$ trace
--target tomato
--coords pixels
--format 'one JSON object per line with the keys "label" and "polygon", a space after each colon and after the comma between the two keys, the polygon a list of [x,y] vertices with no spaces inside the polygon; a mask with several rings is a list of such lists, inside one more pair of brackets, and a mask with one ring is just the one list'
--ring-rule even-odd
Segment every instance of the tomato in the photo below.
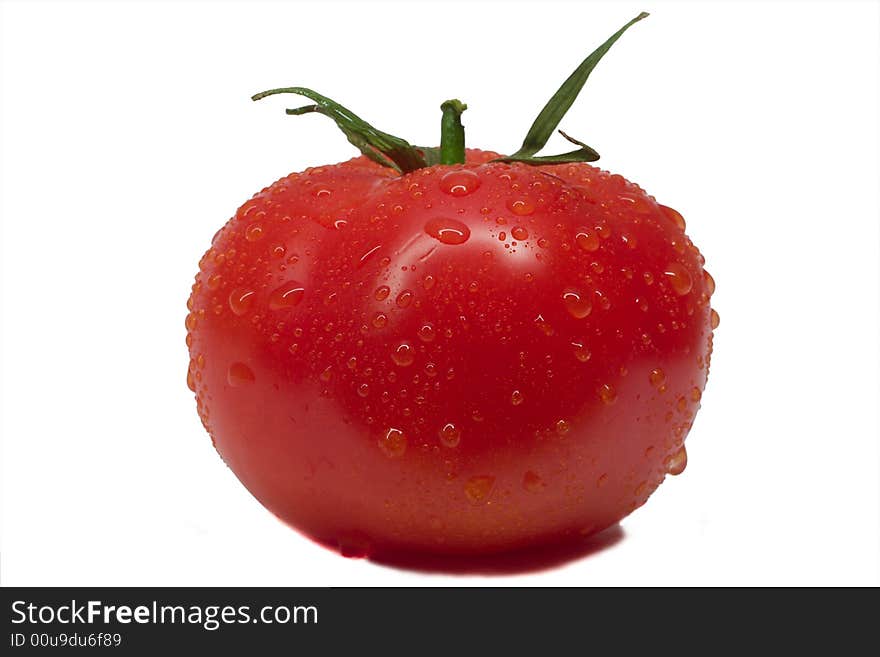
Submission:
{"label": "tomato", "polygon": [[272,512],[303,532],[348,554],[410,552],[480,554],[575,539],[611,526],[644,502],[668,474],[681,473],[686,463],[685,442],[705,386],[717,316],[708,303],[715,286],[677,211],[661,205],[636,185],[581,161],[542,163],[529,154],[517,162],[487,151],[459,150],[457,163],[424,165],[404,171],[376,162],[375,152],[335,165],[312,168],[283,178],[251,198],[217,234],[200,264],[187,315],[190,387],[196,392],[198,410],[219,454],[247,488]]}

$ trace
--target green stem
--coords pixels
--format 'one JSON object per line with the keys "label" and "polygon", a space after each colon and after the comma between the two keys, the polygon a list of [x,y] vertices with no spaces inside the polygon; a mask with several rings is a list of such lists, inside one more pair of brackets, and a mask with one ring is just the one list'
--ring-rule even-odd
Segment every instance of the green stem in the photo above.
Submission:
{"label": "green stem", "polygon": [[467,105],[456,99],[452,99],[444,102],[441,106],[442,115],[441,122],[441,132],[440,163],[445,165],[456,164],[463,164],[465,160],[465,132],[461,120],[461,113],[467,109]]}

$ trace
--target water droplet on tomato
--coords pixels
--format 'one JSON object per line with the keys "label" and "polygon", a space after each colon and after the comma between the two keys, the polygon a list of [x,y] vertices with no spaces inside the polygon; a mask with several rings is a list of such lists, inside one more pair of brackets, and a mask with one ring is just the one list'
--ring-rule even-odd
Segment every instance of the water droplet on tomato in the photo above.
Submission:
{"label": "water droplet on tomato", "polygon": [[617,394],[614,388],[609,384],[604,384],[598,388],[598,394],[603,403],[607,405],[611,405],[615,402],[617,398]]}
{"label": "water droplet on tomato", "polygon": [[561,419],[556,422],[555,427],[557,434],[561,435],[565,435],[569,432],[571,427],[569,422],[563,419]]}
{"label": "water droplet on tomato", "polygon": [[452,423],[447,423],[439,430],[439,437],[442,444],[449,448],[453,448],[459,445],[461,437],[461,431]]}
{"label": "water droplet on tomato", "polygon": [[691,276],[685,267],[676,262],[672,262],[665,268],[664,273],[675,293],[680,296],[688,294],[692,288],[692,280]]}
{"label": "water droplet on tomato", "polygon": [[377,313],[374,317],[372,321],[373,326],[378,329],[384,328],[387,324],[387,316],[383,313]]}
{"label": "water droplet on tomato", "polygon": [[486,475],[482,475],[470,478],[466,483],[464,489],[467,499],[473,504],[478,504],[484,501],[490,494],[495,482],[495,477]]}
{"label": "water droplet on tomato", "polygon": [[553,336],[555,332],[552,326],[546,321],[542,315],[539,315],[534,319],[536,327],[544,333],[547,337]]}
{"label": "water droplet on tomato", "polygon": [[529,492],[536,493],[543,491],[546,486],[546,484],[538,474],[532,471],[527,471],[523,477],[522,484],[524,489]]}
{"label": "water droplet on tomato", "polygon": [[295,281],[288,281],[274,290],[269,297],[269,308],[272,310],[279,310],[294,307],[302,301],[304,294],[304,287],[299,283]]}
{"label": "water droplet on tomato", "polygon": [[391,357],[393,362],[399,366],[404,367],[410,366],[414,362],[415,356],[415,349],[407,342],[403,342],[392,352]]}
{"label": "water droplet on tomato", "polygon": [[316,198],[321,199],[325,199],[331,196],[332,192],[326,188],[320,187],[312,190],[312,195]]}
{"label": "water droplet on tomato", "polygon": [[229,367],[227,373],[227,380],[230,386],[239,387],[255,382],[255,375],[249,366],[241,362],[234,362]]}
{"label": "water droplet on tomato", "polygon": [[654,368],[649,374],[649,380],[652,386],[656,388],[663,386],[666,380],[666,376],[663,370],[659,368]]}
{"label": "water droplet on tomato", "polygon": [[682,473],[686,469],[687,463],[687,455],[685,447],[683,445],[678,451],[664,460],[664,464],[666,468],[667,473],[674,476]]}
{"label": "water droplet on tomato", "polygon": [[591,313],[592,307],[592,303],[588,296],[569,288],[564,291],[562,295],[563,302],[567,310],[571,316],[577,319],[582,319],[586,317]]}
{"label": "water droplet on tomato", "polygon": [[427,291],[434,287],[436,281],[433,275],[425,275],[422,281],[423,288]]}
{"label": "water droplet on tomato", "polygon": [[701,400],[702,392],[698,387],[693,387],[690,394],[691,400],[695,402],[699,402]]}
{"label": "water droplet on tomato", "polygon": [[481,179],[475,172],[467,170],[458,170],[447,173],[440,179],[439,184],[441,191],[452,196],[459,197],[469,195],[481,186]]}
{"label": "water droplet on tomato", "polygon": [[511,404],[515,406],[521,405],[524,401],[524,397],[522,393],[518,390],[514,390],[511,395]]}
{"label": "water droplet on tomato", "polygon": [[407,437],[401,430],[391,427],[378,439],[378,444],[381,450],[390,458],[394,458],[401,457],[406,451],[408,441]]}
{"label": "water droplet on tomato", "polygon": [[257,241],[263,237],[264,233],[262,226],[258,224],[253,224],[248,227],[245,232],[246,240],[253,242]]}
{"label": "water droplet on tomato", "polygon": [[576,359],[581,362],[586,362],[590,360],[592,354],[583,341],[575,341],[571,343],[574,350],[573,352]]}
{"label": "water droplet on tomato", "polygon": [[382,248],[381,244],[374,246],[363,253],[360,257],[357,264],[358,268],[363,266],[368,260]]}
{"label": "water droplet on tomato", "polygon": [[680,230],[684,231],[686,227],[685,221],[681,214],[675,210],[671,208],[666,206],[660,205],[660,208],[664,215],[666,215]]}
{"label": "water droplet on tomato", "polygon": [[432,342],[436,336],[436,332],[432,324],[428,323],[425,323],[418,329],[417,334],[420,339],[425,342]]}
{"label": "water droplet on tomato", "polygon": [[523,241],[527,239],[529,235],[528,230],[521,226],[516,226],[511,229],[511,234],[512,238],[516,240]]}
{"label": "water droplet on tomato", "polygon": [[357,394],[361,397],[366,398],[369,394],[369,386],[366,382],[362,384],[357,387]]}
{"label": "water droplet on tomato", "polygon": [[598,236],[595,232],[585,228],[581,228],[577,233],[575,237],[576,244],[583,250],[587,252],[594,252],[600,247],[600,240]]}
{"label": "water droplet on tomato", "polygon": [[711,309],[710,314],[710,323],[713,330],[718,328],[720,324],[720,317],[715,309]]}
{"label": "water droplet on tomato", "polygon": [[406,308],[411,304],[413,297],[413,293],[409,290],[404,290],[396,297],[396,305],[401,308]]}
{"label": "water droplet on tomato", "polygon": [[704,282],[706,287],[706,294],[711,297],[714,293],[716,288],[714,279],[708,271],[704,270],[703,271]]}
{"label": "water droplet on tomato", "polygon": [[390,294],[390,288],[384,285],[377,288],[374,294],[376,300],[379,301],[385,300]]}
{"label": "water droplet on tomato", "polygon": [[449,218],[438,217],[429,220],[424,227],[425,232],[434,238],[447,245],[459,245],[464,243],[470,238],[470,230],[467,225],[460,221]]}
{"label": "water droplet on tomato", "polygon": [[365,535],[358,532],[354,532],[341,536],[337,539],[337,543],[340,555],[346,558],[353,559],[360,559],[369,557],[372,550],[372,545],[370,539]]}
{"label": "water droplet on tomato", "polygon": [[520,216],[527,216],[533,214],[535,210],[535,206],[533,202],[525,197],[520,199],[509,199],[506,204],[509,210],[514,214]]}
{"label": "water droplet on tomato", "polygon": [[240,316],[246,313],[251,308],[254,298],[255,291],[244,288],[236,288],[229,294],[228,303],[230,308],[234,314]]}

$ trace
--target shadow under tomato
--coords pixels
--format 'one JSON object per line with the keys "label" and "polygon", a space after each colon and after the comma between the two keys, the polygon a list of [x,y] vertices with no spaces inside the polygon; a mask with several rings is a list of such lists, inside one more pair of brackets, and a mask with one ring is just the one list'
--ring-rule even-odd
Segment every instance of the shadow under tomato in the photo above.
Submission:
{"label": "shadow under tomato", "polygon": [[400,569],[431,573],[455,575],[479,575],[498,576],[536,572],[552,569],[580,559],[594,555],[619,543],[624,538],[624,531],[620,525],[616,524],[598,533],[583,539],[552,545],[524,549],[506,553],[476,556],[440,555],[386,554],[368,557],[370,561],[385,566]]}

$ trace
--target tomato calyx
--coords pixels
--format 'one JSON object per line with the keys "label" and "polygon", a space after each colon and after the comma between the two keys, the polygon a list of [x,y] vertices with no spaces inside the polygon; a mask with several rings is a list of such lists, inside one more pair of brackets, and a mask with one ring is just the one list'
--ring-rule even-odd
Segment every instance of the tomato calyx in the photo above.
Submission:
{"label": "tomato calyx", "polygon": [[[264,91],[251,96],[254,101],[278,94],[294,94],[308,98],[315,103],[285,110],[288,115],[319,113],[332,119],[351,143],[364,155],[375,162],[404,174],[419,169],[441,164],[459,164],[465,162],[465,141],[461,113],[468,107],[458,99],[447,100],[441,106],[441,144],[439,148],[415,146],[401,138],[379,130],[337,102],[306,87],[284,87]],[[564,82],[539,113],[518,150],[511,155],[497,158],[493,162],[517,162],[534,165],[597,161],[600,156],[593,148],[558,129],[559,134],[579,148],[562,154],[541,156],[536,154],[542,150],[581,91],[591,72],[612,46],[633,24],[649,16],[643,11],[617,31],[587,57]]]}

